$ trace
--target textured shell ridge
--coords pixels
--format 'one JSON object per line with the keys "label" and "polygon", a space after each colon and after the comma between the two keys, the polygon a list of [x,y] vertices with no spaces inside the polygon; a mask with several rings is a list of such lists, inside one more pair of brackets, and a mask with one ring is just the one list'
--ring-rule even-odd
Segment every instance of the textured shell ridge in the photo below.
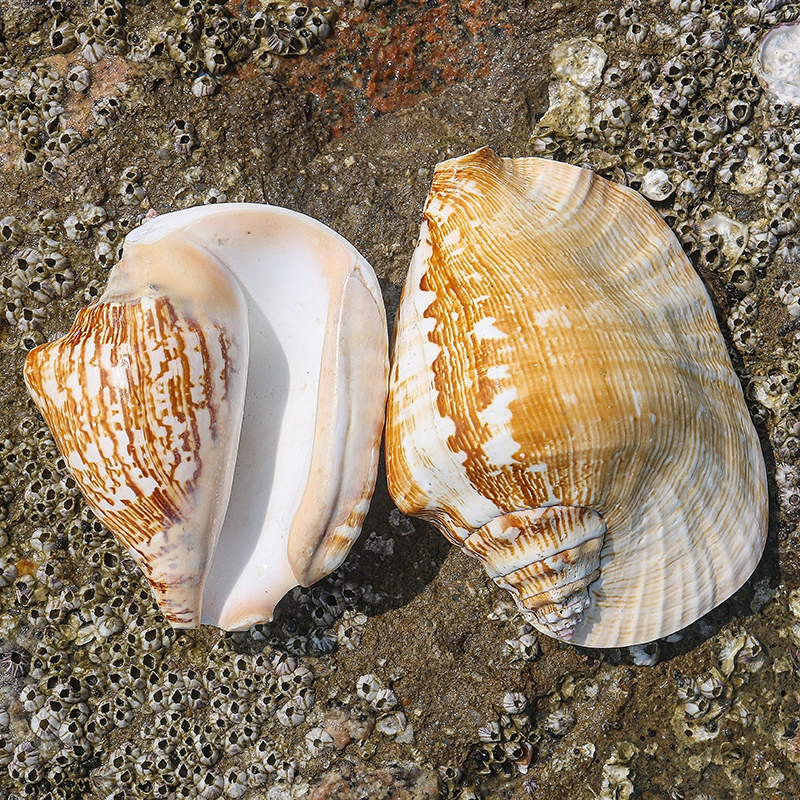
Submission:
{"label": "textured shell ridge", "polygon": [[589,604],[588,587],[600,575],[600,553],[606,529],[602,516],[587,508],[554,505],[535,509],[524,509],[495,518],[469,536],[464,543],[464,549],[484,562],[487,572],[497,585],[510,591],[521,609],[536,627],[561,639],[570,640],[583,611]]}
{"label": "textured shell ridge", "polygon": [[[766,526],[765,470],[760,447],[704,287],[666,225],[639,195],[575,167],[537,159],[500,159],[485,149],[438,166],[399,310],[394,368],[387,419],[387,473],[391,492],[402,511],[432,520],[451,540],[469,549],[470,534],[509,514],[551,506],[586,508],[600,515],[607,525],[596,575],[588,584],[588,600],[574,629],[573,642],[597,647],[646,642],[683,627],[736,590],[752,571],[763,548]],[[532,538],[530,564],[539,558]]]}

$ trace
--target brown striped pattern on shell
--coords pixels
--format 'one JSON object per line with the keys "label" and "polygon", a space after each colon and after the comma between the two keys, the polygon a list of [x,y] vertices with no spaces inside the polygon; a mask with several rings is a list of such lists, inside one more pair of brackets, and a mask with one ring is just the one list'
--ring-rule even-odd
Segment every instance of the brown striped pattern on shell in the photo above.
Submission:
{"label": "brown striped pattern on shell", "polygon": [[[582,617],[571,619],[573,642],[595,646],[615,646],[651,640],[683,627],[725,599],[744,582],[761,556],[767,517],[765,472],[759,444],[704,288],[667,226],[639,195],[572,166],[539,159],[502,159],[484,149],[437,165],[417,246],[399,309],[386,432],[387,470],[390,491],[401,510],[433,521],[450,540],[467,548],[474,531],[501,516],[549,506],[592,508],[606,521],[599,577],[589,583]],[[548,555],[535,536],[528,536],[530,564]],[[565,631],[537,622],[547,634],[563,636]]]}
{"label": "brown striped pattern on shell", "polygon": [[[231,481],[225,475],[236,452],[246,358],[234,324],[230,330],[209,319],[202,304],[167,298],[154,287],[149,297],[116,300],[104,299],[80,311],[68,336],[32,350],[25,364],[25,381],[54,436],[70,470],[96,515],[131,551],[153,587],[163,612],[171,623],[185,627],[198,625],[203,583],[228,500],[217,502]],[[214,286],[224,293],[212,302],[244,310],[234,279],[224,279]],[[207,268],[219,269],[206,258]]]}

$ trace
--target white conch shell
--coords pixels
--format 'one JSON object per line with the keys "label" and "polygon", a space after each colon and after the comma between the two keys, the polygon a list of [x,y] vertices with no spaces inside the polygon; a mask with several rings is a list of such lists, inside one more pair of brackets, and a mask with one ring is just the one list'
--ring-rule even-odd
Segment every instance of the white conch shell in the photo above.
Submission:
{"label": "white conch shell", "polygon": [[582,645],[604,647],[643,643],[679,630],[724,600],[745,582],[760,558],[766,536],[767,504],[765,469],[759,443],[704,288],[668,227],[639,195],[572,166],[536,158],[500,159],[487,148],[438,164],[399,309],[386,426],[387,473],[390,493],[401,510],[431,521],[453,542],[480,558],[495,581],[509,589],[540,631]]}
{"label": "white conch shell", "polygon": [[86,498],[104,524],[128,546],[147,576],[166,617],[176,627],[195,627],[202,622],[237,631],[270,619],[275,604],[294,584],[310,585],[339,566],[360,531],[376,478],[388,369],[385,313],[375,272],[350,244],[321,223],[286,209],[254,204],[218,204],[158,216],[129,234],[104,296],[80,313],[69,335],[31,351],[25,365],[25,380]]}

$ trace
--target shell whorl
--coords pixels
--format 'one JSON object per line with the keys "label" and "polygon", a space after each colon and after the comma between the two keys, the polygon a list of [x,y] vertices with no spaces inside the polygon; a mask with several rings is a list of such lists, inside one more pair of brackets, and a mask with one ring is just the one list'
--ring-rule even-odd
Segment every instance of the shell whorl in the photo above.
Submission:
{"label": "shell whorl", "polygon": [[166,619],[176,626],[192,627],[198,624],[204,583],[226,508],[243,407],[247,362],[246,309],[241,290],[227,270],[207,253],[187,243],[173,243],[168,254],[161,248],[152,248],[138,258],[121,262],[104,295],[94,304],[80,311],[71,331],[65,338],[33,349],[26,360],[24,378],[79,486],[101,521],[130,549],[150,582]]}
{"label": "shell whorl", "polygon": [[[639,195],[573,166],[534,158],[501,159],[486,149],[437,165],[399,311],[387,419],[386,443],[388,489],[402,511],[433,521],[451,541],[464,547],[473,533],[494,519],[526,509],[560,506],[590,509],[606,521],[598,577],[588,585],[588,604],[573,628],[572,642],[592,646],[618,646],[652,640],[681,628],[721,602],[745,581],[760,557],[766,534],[767,502],[764,459],[705,290],[669,228]],[[530,563],[540,557],[531,538]]]}
{"label": "shell whorl", "polygon": [[483,561],[487,572],[497,585],[510,591],[521,609],[528,613],[537,627],[560,639],[569,640],[589,603],[588,586],[600,576],[600,553],[606,528],[603,517],[590,509],[561,506],[516,511],[491,520],[464,540],[463,548]]}

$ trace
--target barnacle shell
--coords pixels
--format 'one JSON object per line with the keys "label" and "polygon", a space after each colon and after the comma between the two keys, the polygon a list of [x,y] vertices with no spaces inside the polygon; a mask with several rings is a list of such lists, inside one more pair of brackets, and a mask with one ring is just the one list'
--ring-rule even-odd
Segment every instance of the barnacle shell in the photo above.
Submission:
{"label": "barnacle shell", "polygon": [[385,314],[375,272],[348,242],[320,223],[285,209],[252,204],[219,204],[172,213],[151,220],[127,236],[122,259],[111,273],[105,295],[80,313],[68,336],[32,350],[25,364],[25,380],[88,502],[102,521],[129,547],[149,580],[165,615],[175,627],[195,627],[202,621],[233,631],[270,619],[274,605],[295,584],[309,585],[339,566],[359,532],[375,482],[388,370]]}
{"label": "barnacle shell", "polygon": [[766,33],[759,44],[755,57],[754,71],[761,83],[774,99],[793,105],[800,105],[800,22],[786,22],[776,26]]}
{"label": "barnacle shell", "polygon": [[386,427],[387,472],[390,492],[401,510],[433,522],[446,537],[483,561],[494,581],[510,590],[536,627],[547,634],[587,646],[621,646],[649,641],[684,627],[733,593],[749,576],[763,551],[767,514],[765,471],[760,448],[706,292],[668,227],[639,195],[572,166],[534,158],[501,159],[485,148],[437,166],[399,310]]}

